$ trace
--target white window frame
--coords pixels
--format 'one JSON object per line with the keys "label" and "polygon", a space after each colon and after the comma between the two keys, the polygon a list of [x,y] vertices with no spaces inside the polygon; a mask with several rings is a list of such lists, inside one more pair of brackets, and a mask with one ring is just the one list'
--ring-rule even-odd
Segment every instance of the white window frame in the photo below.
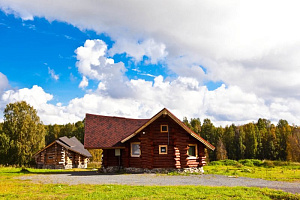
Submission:
{"label": "white window frame", "polygon": [[[134,142],[130,143],[130,145],[131,157],[140,157],[141,153],[140,146],[140,142]],[[139,145],[139,155],[135,154],[133,154],[133,145]]]}
{"label": "white window frame", "polygon": [[189,155],[189,149],[187,150],[187,154],[189,159],[193,159],[198,158],[198,148],[197,144],[188,144],[188,147],[193,146],[195,147],[195,156],[193,155]]}
{"label": "white window frame", "polygon": [[[159,145],[159,154],[167,154],[168,152],[168,145]],[[163,147],[164,147],[166,148],[166,152],[162,152],[161,149]]]}

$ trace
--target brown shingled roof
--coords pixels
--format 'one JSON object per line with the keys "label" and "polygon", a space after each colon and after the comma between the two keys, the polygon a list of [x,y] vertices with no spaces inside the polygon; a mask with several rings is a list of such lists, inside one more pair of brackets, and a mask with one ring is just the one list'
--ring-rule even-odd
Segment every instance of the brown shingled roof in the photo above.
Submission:
{"label": "brown shingled roof", "polygon": [[52,142],[52,143],[40,150],[36,153],[35,152],[34,156],[41,152],[42,151],[48,148],[54,144],[57,143],[62,146],[69,150],[73,151],[74,152],[82,155],[86,157],[92,157],[92,156],[89,151],[85,149],[83,145],[75,136],[71,138],[64,136],[65,137],[60,137],[60,138]]}
{"label": "brown shingled roof", "polygon": [[94,148],[111,148],[122,147],[124,146],[120,141],[130,135],[136,130],[148,121],[150,119],[133,119],[117,117],[105,116],[89,114],[86,114],[85,123],[85,130],[84,147],[93,149]]}
{"label": "brown shingled roof", "polygon": [[132,119],[126,118],[105,116],[89,114],[86,114],[85,125],[85,130],[84,147],[93,149],[101,148],[99,149],[112,148],[123,148],[126,141],[133,137],[163,114],[169,116],[192,136],[201,142],[207,147],[213,151],[215,147],[194,132],[190,129],[180,120],[168,110],[164,108],[150,119]]}

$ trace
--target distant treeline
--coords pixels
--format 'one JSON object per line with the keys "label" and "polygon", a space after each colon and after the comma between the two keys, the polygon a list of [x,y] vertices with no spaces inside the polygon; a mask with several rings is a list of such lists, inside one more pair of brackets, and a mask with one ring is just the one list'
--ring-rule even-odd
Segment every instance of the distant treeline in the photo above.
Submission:
{"label": "distant treeline", "polygon": [[[266,119],[260,119],[255,123],[250,123],[240,126],[231,125],[224,127],[215,127],[209,119],[204,119],[202,124],[198,117],[189,121],[185,117],[183,122],[190,128],[209,142],[216,147],[215,151],[208,151],[207,156],[209,160],[219,160],[230,159],[234,160],[249,159],[293,161],[300,161],[300,128],[289,125],[286,120],[280,120],[276,126]],[[33,155],[42,148],[62,136],[72,137],[74,136],[84,144],[84,140],[85,120],[74,123],[70,123],[63,125],[43,125],[40,120],[35,109],[24,101],[13,103],[7,105],[4,111],[4,122],[0,124],[0,164],[17,165],[23,165],[33,162]],[[101,155],[101,151],[90,151],[94,156],[94,161],[100,161]]]}
{"label": "distant treeline", "polygon": [[215,127],[209,119],[204,119],[203,124],[201,122],[198,118],[194,118],[189,121],[185,117],[183,122],[195,132],[216,147],[215,151],[209,151],[208,154],[210,160],[218,160],[231,159],[235,160],[246,159],[274,160],[291,161],[300,161],[300,128],[296,126],[290,126],[286,120],[280,120],[276,126],[266,119],[260,119],[255,123],[250,123],[240,126],[236,126],[233,124],[224,128],[222,127]]}
{"label": "distant treeline", "polygon": [[[236,126],[233,124],[225,127],[215,127],[209,119],[205,119],[202,124],[198,117],[189,121],[185,117],[183,122],[196,133],[216,147],[215,151],[208,151],[208,156],[211,161],[215,160],[234,159],[232,160],[249,159],[293,161],[297,161],[300,162],[300,128],[298,127],[289,125],[286,120],[280,120],[276,126],[266,119],[260,119],[255,123],[250,123],[240,126]],[[44,125],[46,131],[45,138],[45,145],[48,145],[56,139],[64,136],[71,137],[75,136],[80,141],[84,143],[84,120],[74,123],[70,123],[63,125]],[[0,132],[3,125],[3,123],[0,123]]]}

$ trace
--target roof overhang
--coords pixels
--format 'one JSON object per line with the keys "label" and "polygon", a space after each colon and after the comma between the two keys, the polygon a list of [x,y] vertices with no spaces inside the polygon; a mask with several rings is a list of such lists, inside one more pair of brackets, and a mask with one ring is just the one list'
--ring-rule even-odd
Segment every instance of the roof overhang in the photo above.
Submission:
{"label": "roof overhang", "polygon": [[163,115],[167,115],[170,117],[179,125],[185,130],[192,136],[196,139],[203,143],[205,146],[214,151],[215,147],[205,140],[200,136],[194,132],[189,128],[180,120],[168,110],[165,108],[164,108],[143,125],[130,135],[125,138],[120,142],[123,143],[124,143],[135,136],[145,128],[161,116]]}

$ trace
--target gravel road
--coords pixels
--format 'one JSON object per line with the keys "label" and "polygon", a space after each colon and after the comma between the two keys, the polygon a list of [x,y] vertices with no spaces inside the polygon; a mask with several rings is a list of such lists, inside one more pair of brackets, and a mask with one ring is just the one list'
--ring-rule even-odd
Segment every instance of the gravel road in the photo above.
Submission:
{"label": "gravel road", "polygon": [[41,175],[23,176],[18,178],[25,180],[30,180],[36,183],[56,183],[73,185],[76,184],[115,184],[138,185],[162,185],[166,186],[175,185],[195,185],[218,186],[228,186],[232,187],[235,186],[256,187],[277,189],[292,193],[300,193],[300,183],[294,183],[275,181],[269,181],[260,179],[252,178],[240,177],[236,178],[219,175],[204,174],[204,175],[177,176],[173,176],[152,174],[101,174],[94,172],[70,172],[72,173],[61,174]]}

